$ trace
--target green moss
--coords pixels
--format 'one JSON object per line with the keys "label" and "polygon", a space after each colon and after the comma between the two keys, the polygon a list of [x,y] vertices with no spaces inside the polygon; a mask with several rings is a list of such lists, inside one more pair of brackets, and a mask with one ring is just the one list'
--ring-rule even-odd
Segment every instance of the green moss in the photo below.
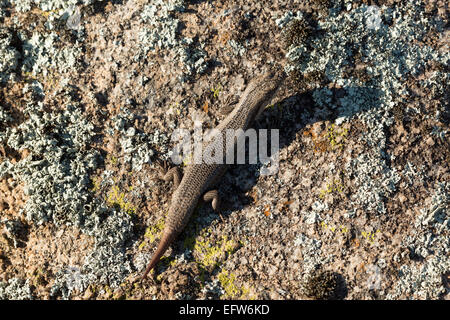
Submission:
{"label": "green moss", "polygon": [[311,2],[313,2],[321,8],[329,8],[331,5],[331,1],[329,0],[314,0]]}
{"label": "green moss", "polygon": [[395,120],[397,124],[403,124],[404,114],[405,108],[406,110],[406,105],[403,103],[398,103],[394,105],[391,111],[393,113],[394,119]]}
{"label": "green moss", "polygon": [[32,282],[35,287],[39,287],[45,285],[46,281],[44,272],[42,268],[37,268],[39,269],[35,270],[31,278]]}

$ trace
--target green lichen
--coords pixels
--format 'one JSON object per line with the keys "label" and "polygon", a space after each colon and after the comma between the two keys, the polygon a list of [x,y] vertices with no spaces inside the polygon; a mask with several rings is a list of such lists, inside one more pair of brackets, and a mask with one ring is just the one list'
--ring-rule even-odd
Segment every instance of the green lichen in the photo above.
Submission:
{"label": "green lichen", "polygon": [[161,217],[154,225],[150,225],[146,230],[145,234],[144,235],[145,240],[140,244],[139,249],[141,249],[148,243],[154,243],[156,239],[160,238],[162,234],[164,227],[165,223],[165,219]]}
{"label": "green lichen", "polygon": [[118,186],[112,186],[111,190],[108,194],[107,198],[106,199],[107,204],[111,206],[117,206],[122,210],[130,215],[132,215],[136,213],[136,207],[131,203],[125,200],[126,196],[124,192],[120,192],[120,190]]}
{"label": "green lichen", "polygon": [[213,92],[213,97],[216,98],[218,98],[220,93],[220,90],[223,88],[220,85],[212,88],[211,89],[212,94]]}
{"label": "green lichen", "polygon": [[90,191],[94,193],[100,190],[100,183],[97,178],[93,177],[95,178],[91,178],[91,182],[92,188],[91,186]]}
{"label": "green lichen", "polygon": [[327,130],[329,144],[330,144],[332,148],[338,148],[343,149],[344,143],[339,141],[342,141],[342,138],[346,137],[348,133],[348,129],[346,128],[336,130],[335,124],[331,124],[331,125]]}
{"label": "green lichen", "polygon": [[185,241],[185,246],[192,248],[194,255],[198,257],[196,261],[201,267],[206,268],[211,268],[213,269],[218,266],[231,254],[236,251],[238,244],[233,239],[229,240],[225,234],[217,242],[212,242],[208,239],[206,235],[211,233],[209,229],[208,229],[202,232],[200,236],[195,239],[191,239],[187,238]]}
{"label": "green lichen", "polygon": [[250,290],[246,285],[240,286],[236,284],[236,275],[224,269],[222,269],[218,276],[219,281],[225,292],[221,298],[228,299],[247,299],[254,300],[255,298],[250,292]]}
{"label": "green lichen", "polygon": [[349,128],[338,128],[335,124],[331,124],[331,126],[327,126],[326,130],[319,135],[314,132],[313,128],[304,131],[303,136],[311,136],[314,147],[314,152],[318,153],[319,152],[323,152],[331,150],[335,150],[338,149],[342,151],[344,147],[344,143],[348,134]]}
{"label": "green lichen", "polygon": [[326,188],[322,189],[319,193],[320,193],[319,197],[322,199],[324,198],[326,194],[330,194],[334,192],[340,193],[344,192],[343,191],[344,186],[342,184],[340,180],[338,180],[334,179],[326,184]]}

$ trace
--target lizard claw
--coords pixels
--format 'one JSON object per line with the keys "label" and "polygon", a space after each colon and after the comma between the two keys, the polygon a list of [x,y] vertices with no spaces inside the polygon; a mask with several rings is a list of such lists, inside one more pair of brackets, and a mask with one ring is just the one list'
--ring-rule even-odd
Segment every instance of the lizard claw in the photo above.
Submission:
{"label": "lizard claw", "polygon": [[152,168],[152,170],[156,170],[157,172],[157,177],[152,178],[152,180],[162,180],[164,176],[167,172],[169,167],[166,160],[161,160],[159,159],[155,161],[156,168]]}
{"label": "lizard claw", "polygon": [[167,182],[171,180],[173,180],[175,188],[178,187],[182,177],[177,167],[170,168],[169,163],[165,160],[157,160],[156,163],[157,168],[153,168],[153,170],[157,170],[158,174],[156,175],[158,176],[150,179],[155,180],[163,180]]}

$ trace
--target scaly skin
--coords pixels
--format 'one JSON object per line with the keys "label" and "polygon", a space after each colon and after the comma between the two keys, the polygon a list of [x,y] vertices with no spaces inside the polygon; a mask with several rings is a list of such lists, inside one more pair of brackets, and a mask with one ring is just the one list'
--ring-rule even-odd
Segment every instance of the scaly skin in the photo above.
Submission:
{"label": "scaly skin", "polygon": [[[176,189],[173,195],[162,238],[155,252],[142,277],[145,278],[149,271],[157,264],[164,253],[177,236],[183,229],[187,223],[199,200],[206,192],[212,189],[226,171],[227,167],[224,159],[223,164],[210,164],[209,158],[203,155],[202,164],[189,164],[185,170],[185,173],[179,185]],[[233,148],[236,146],[226,146],[226,129],[237,129],[247,130],[268,104],[279,87],[282,79],[271,74],[266,74],[251,81],[244,92],[237,106],[216,128],[216,134],[222,135],[224,158],[229,148]],[[213,200],[213,207],[217,207],[217,193],[209,192],[204,198],[206,200]],[[214,143],[215,139],[211,139],[203,143],[203,151]]]}

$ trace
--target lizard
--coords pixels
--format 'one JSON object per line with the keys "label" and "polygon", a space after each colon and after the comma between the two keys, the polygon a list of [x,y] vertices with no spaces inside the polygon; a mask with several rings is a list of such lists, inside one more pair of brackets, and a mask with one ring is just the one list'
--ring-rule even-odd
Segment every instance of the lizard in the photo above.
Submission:
{"label": "lizard", "polygon": [[[202,199],[207,202],[211,202],[213,209],[217,211],[220,201],[217,189],[213,189],[220,180],[229,165],[222,163],[211,163],[210,158],[203,156],[201,163],[189,163],[182,178],[177,166],[170,169],[160,167],[159,178],[168,182],[172,179],[175,190],[172,197],[166,222],[160,241],[153,256],[140,279],[144,279],[155,266],[177,236],[185,227],[199,200]],[[245,89],[237,105],[225,119],[220,122],[215,131],[214,135],[222,135],[222,141],[226,141],[226,131],[230,129],[237,130],[242,129],[241,133],[250,128],[256,118],[261,114],[272,99],[283,80],[283,76],[276,76],[272,73],[267,73],[252,80]],[[227,145],[223,144],[222,148],[224,159],[229,149],[234,150],[233,144]],[[218,140],[206,139],[203,143],[203,151]],[[235,145],[238,136],[234,136]]]}

